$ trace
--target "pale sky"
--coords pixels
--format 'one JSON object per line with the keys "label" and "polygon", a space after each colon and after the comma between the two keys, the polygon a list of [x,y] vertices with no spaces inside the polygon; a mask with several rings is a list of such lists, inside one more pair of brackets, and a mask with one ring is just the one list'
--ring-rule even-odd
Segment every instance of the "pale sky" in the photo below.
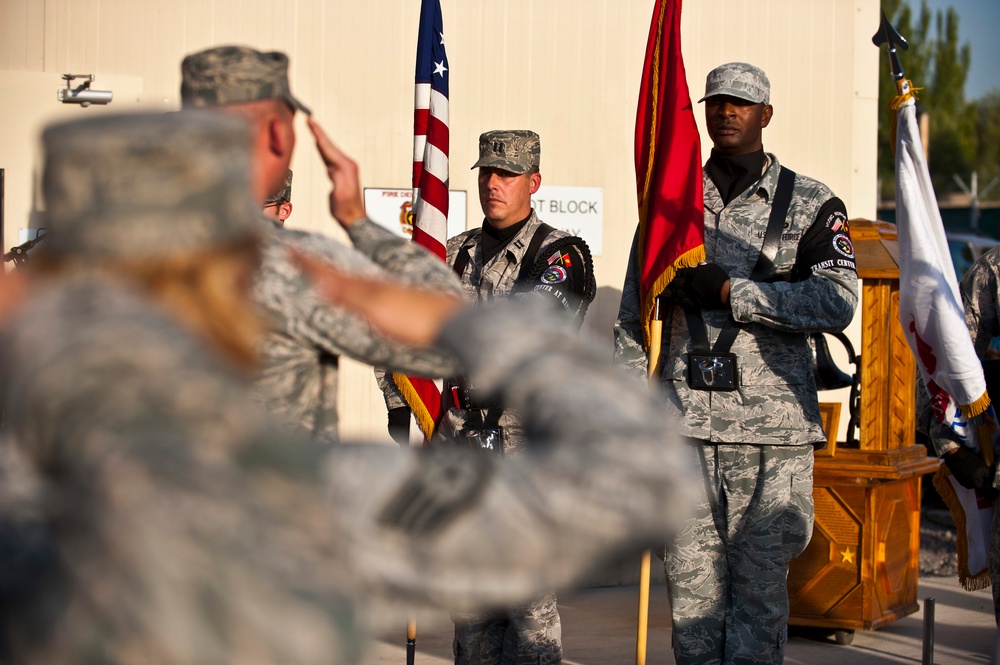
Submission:
{"label": "pale sky", "polygon": [[[993,89],[1000,90],[1000,0],[927,0],[927,4],[932,13],[940,9],[945,10],[950,6],[954,7],[959,15],[959,44],[968,42],[971,46],[971,67],[966,81],[965,96],[968,101],[977,99]],[[907,0],[916,16],[920,13],[921,0]],[[905,53],[903,53],[903,65],[905,70]],[[911,35],[903,35],[909,39]]]}

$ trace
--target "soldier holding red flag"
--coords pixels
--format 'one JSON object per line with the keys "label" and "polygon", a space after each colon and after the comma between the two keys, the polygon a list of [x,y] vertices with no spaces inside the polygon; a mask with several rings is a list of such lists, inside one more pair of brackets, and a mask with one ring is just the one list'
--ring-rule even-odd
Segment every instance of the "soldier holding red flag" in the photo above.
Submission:
{"label": "soldier holding red flag", "polygon": [[[844,203],[823,184],[782,167],[775,155],[763,151],[762,132],[772,119],[769,81],[761,69],[745,63],[728,63],[709,72],[704,96],[706,125],[714,146],[703,173],[705,263],[677,269],[660,297],[666,307],[664,347],[656,359],[664,362],[659,378],[669,411],[678,417],[680,433],[688,439],[690,455],[704,474],[703,494],[685,529],[665,547],[665,564],[672,609],[674,654],[678,663],[781,663],[787,635],[788,602],[786,580],[789,561],[805,549],[813,527],[812,481],[813,448],[824,442],[807,333],[842,330],[852,320],[857,300],[857,276]],[[646,376],[639,250],[638,239],[629,263],[616,330],[617,362]],[[646,256],[659,248],[644,246]]]}

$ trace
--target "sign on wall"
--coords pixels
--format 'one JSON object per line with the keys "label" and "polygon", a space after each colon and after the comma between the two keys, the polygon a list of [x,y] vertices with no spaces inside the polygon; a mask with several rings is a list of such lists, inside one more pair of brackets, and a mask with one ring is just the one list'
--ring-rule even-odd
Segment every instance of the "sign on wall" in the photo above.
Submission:
{"label": "sign on wall", "polygon": [[548,186],[542,185],[532,197],[532,205],[540,219],[554,227],[580,237],[586,241],[593,255],[597,256],[602,254],[603,235],[603,188],[593,187]]}
{"label": "sign on wall", "polygon": [[[532,205],[541,220],[556,228],[581,237],[587,242],[593,255],[602,255],[603,233],[603,188],[593,187],[543,186],[531,197]],[[366,209],[370,219],[402,237],[412,237],[412,191],[408,189],[364,188],[364,196]],[[467,193],[463,190],[451,190],[449,196],[448,238],[452,237],[466,230]]]}
{"label": "sign on wall", "polygon": [[[364,188],[364,202],[369,219],[383,226],[399,236],[412,238],[412,189],[390,189]],[[449,197],[448,233],[449,238],[466,230],[467,193],[462,190],[450,190]]]}

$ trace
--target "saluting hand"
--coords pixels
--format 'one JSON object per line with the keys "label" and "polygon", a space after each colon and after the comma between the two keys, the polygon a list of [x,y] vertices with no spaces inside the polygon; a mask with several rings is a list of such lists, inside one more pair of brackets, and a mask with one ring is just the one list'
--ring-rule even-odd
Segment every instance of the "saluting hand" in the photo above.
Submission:
{"label": "saluting hand", "polygon": [[342,226],[347,227],[366,216],[359,179],[359,171],[357,163],[340,150],[331,140],[316,121],[310,116],[307,123],[315,139],[317,149],[326,167],[327,173],[333,186],[329,197],[330,213]]}

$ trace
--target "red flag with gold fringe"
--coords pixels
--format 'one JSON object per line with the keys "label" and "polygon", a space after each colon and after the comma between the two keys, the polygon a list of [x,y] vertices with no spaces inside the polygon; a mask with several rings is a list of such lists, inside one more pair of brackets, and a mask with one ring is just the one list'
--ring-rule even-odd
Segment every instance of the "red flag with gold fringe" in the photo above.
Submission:
{"label": "red flag with gold fringe", "polygon": [[704,207],[700,139],[695,120],[682,57],[680,32],[681,0],[657,0],[652,17],[640,87],[635,132],[635,158],[639,215],[639,235],[638,250],[645,345],[649,345],[650,325],[655,307],[655,300],[671,281],[679,268],[695,266],[704,259]]}

